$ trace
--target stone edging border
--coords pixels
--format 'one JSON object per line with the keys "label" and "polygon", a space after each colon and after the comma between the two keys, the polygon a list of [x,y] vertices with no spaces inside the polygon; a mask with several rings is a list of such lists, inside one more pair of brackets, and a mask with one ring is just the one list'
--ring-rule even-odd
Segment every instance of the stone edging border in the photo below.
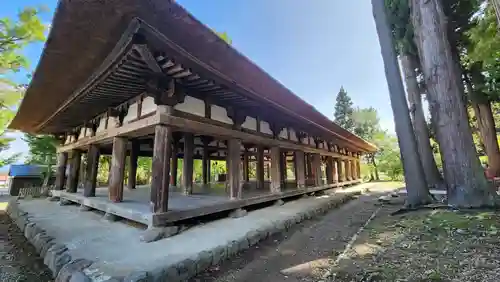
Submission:
{"label": "stone edging border", "polygon": [[277,221],[267,226],[249,232],[244,236],[208,251],[203,251],[197,254],[196,257],[188,258],[176,264],[158,268],[151,271],[135,271],[124,277],[103,277],[99,270],[92,266],[93,262],[86,259],[72,258],[66,246],[55,242],[55,238],[51,237],[35,223],[30,221],[29,214],[20,209],[17,199],[10,199],[6,212],[23,233],[26,238],[34,247],[52,272],[56,282],[89,282],[93,281],[108,282],[139,282],[162,281],[184,281],[200,273],[209,267],[217,265],[221,262],[245,250],[272,235],[287,231],[296,224],[322,214],[331,209],[336,208],[360,195],[360,191],[350,193],[334,194],[332,198],[324,201],[321,205],[299,213],[283,221]]}

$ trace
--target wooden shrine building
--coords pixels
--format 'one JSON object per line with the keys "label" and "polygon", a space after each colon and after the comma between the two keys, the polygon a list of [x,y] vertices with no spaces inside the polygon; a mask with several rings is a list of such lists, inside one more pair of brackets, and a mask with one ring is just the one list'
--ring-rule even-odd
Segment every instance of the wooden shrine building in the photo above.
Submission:
{"label": "wooden shrine building", "polygon": [[[58,151],[58,167],[54,195],[150,225],[161,225],[193,217],[359,182],[361,154],[377,150],[373,145],[338,126],[302,100],[221,39],[175,2],[164,0],[129,0],[111,1],[89,0],[60,0],[41,59],[18,112],[9,128],[37,134],[54,134],[61,142]],[[152,158],[152,174],[150,186],[136,187],[137,160],[139,156]],[[96,183],[99,159],[102,155],[112,155],[109,186],[100,188]],[[211,160],[224,161],[227,168],[227,179],[212,179],[210,171]],[[203,178],[201,183],[193,183],[193,163],[196,158],[203,163]],[[182,158],[181,181],[177,184],[177,163]],[[83,153],[87,161],[82,175],[80,167]],[[250,165],[256,169],[250,177]]]}

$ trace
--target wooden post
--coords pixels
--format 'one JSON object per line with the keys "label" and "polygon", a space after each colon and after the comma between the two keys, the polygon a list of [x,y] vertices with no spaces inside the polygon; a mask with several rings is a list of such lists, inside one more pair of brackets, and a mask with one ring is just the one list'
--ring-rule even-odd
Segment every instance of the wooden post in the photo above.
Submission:
{"label": "wooden post", "polygon": [[320,154],[311,154],[312,161],[312,165],[311,165],[314,176],[314,182],[315,186],[319,186],[322,184],[321,165],[321,158]]}
{"label": "wooden post", "polygon": [[338,160],[337,158],[337,166],[338,178],[338,182],[342,182],[345,181],[345,177],[343,167],[343,160],[339,158]]}
{"label": "wooden post", "polygon": [[305,156],[303,151],[295,151],[294,154],[296,177],[297,186],[300,190],[306,187],[306,178],[305,171],[306,173],[305,164]]}
{"label": "wooden post", "polygon": [[286,151],[282,150],[280,153],[280,173],[281,183],[281,187],[285,188],[286,187],[287,173],[287,164],[286,155]]}
{"label": "wooden post", "polygon": [[352,180],[357,180],[358,178],[357,174],[356,161],[354,160],[352,160],[350,161],[351,167]]}
{"label": "wooden post", "polygon": [[352,180],[351,169],[350,165],[350,161],[346,159],[345,161],[344,159],[345,176],[346,181],[348,181]]}
{"label": "wooden post", "polygon": [[210,141],[206,138],[202,138],[203,143],[203,147],[202,166],[203,184],[207,185],[210,181],[210,157],[208,146]]}
{"label": "wooden post", "polygon": [[126,157],[127,139],[123,137],[114,137],[113,142],[111,166],[111,174],[109,188],[109,199],[114,202],[119,202],[123,201],[123,188],[125,167]]}
{"label": "wooden post", "polygon": [[192,194],[193,190],[193,169],[194,139],[194,135],[191,133],[184,133],[184,152],[183,165],[182,182],[183,190],[184,194],[188,195]]}
{"label": "wooden post", "polygon": [[326,172],[327,184],[333,184],[334,182],[333,174],[334,166],[333,157],[329,156],[327,156],[326,167]]}
{"label": "wooden post", "polygon": [[360,165],[360,161],[358,158],[356,161],[356,166],[358,179],[362,178],[361,177],[361,173],[360,168],[361,170]]}
{"label": "wooden post", "polygon": [[312,177],[313,173],[311,157],[311,155],[307,153],[305,154],[306,166],[306,179],[310,179],[308,178]]}
{"label": "wooden post", "polygon": [[159,124],[155,126],[155,131],[152,166],[152,178],[150,196],[150,204],[151,212],[158,213],[167,212],[168,208],[169,177],[170,171],[170,160],[172,153],[172,133],[171,129],[164,125]]}
{"label": "wooden post", "polygon": [[334,158],[332,158],[332,178],[334,183],[339,182],[338,169],[338,159]]}
{"label": "wooden post", "polygon": [[84,197],[95,197],[96,187],[97,183],[97,179],[99,160],[99,148],[96,143],[89,146],[87,157],[86,175],[84,187]]}
{"label": "wooden post", "polygon": [[242,195],[242,186],[240,182],[240,158],[241,140],[237,139],[230,139],[227,143],[228,151],[227,155],[228,179],[228,183],[230,194],[230,199],[241,199]]}
{"label": "wooden post", "polygon": [[134,140],[130,143],[132,143],[129,160],[130,161],[128,169],[128,180],[127,185],[128,189],[135,189],[136,187],[137,166],[138,164],[138,156],[140,149],[140,144],[138,140]]}
{"label": "wooden post", "polygon": [[177,186],[178,170],[178,141],[177,143],[174,139],[172,142],[172,153],[171,151],[172,156],[171,173],[171,185],[175,187]]}
{"label": "wooden post", "polygon": [[271,172],[270,170],[271,178],[271,185],[270,189],[272,193],[276,193],[281,191],[281,164],[282,160],[281,155],[281,151],[279,147],[271,147],[270,151],[271,159]]}
{"label": "wooden post", "polygon": [[247,149],[245,148],[243,152],[243,177],[245,182],[249,182],[249,155]]}
{"label": "wooden post", "polygon": [[81,160],[81,152],[78,150],[74,150],[71,152],[70,169],[68,179],[67,188],[67,192],[74,193],[78,192],[77,191],[78,185],[79,175]]}
{"label": "wooden post", "polygon": [[60,152],[59,154],[58,152],[57,167],[55,185],[55,190],[63,190],[64,188],[66,174],[66,170],[68,159],[68,153],[66,152]]}
{"label": "wooden post", "polygon": [[264,189],[264,147],[260,146],[257,146],[256,165],[256,171],[257,189]]}

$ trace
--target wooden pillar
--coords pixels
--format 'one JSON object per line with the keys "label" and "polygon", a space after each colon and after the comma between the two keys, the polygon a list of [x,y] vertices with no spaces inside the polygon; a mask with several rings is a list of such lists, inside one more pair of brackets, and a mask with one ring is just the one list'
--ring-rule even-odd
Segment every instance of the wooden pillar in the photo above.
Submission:
{"label": "wooden pillar", "polygon": [[257,185],[257,189],[264,189],[264,149],[261,145],[257,147],[256,164],[256,175]]}
{"label": "wooden pillar", "polygon": [[91,144],[88,149],[87,158],[86,175],[84,187],[84,197],[95,197],[96,187],[97,183],[97,179],[99,160],[99,147],[95,144]]}
{"label": "wooden pillar", "polygon": [[356,164],[356,166],[358,179],[362,178],[361,177],[361,173],[360,168],[361,170],[360,165],[360,161],[358,158],[356,161],[357,166]]}
{"label": "wooden pillar", "polygon": [[245,147],[243,154],[243,174],[244,180],[245,182],[249,182],[250,175],[249,168],[249,156],[248,151]]}
{"label": "wooden pillar", "polygon": [[334,158],[332,158],[332,178],[334,182],[334,183],[339,182],[338,167],[338,159]]}
{"label": "wooden pillar", "polygon": [[152,178],[150,196],[150,208],[152,212],[157,213],[167,212],[168,208],[168,201],[170,165],[170,160],[172,153],[172,133],[171,129],[164,125],[158,124],[155,128],[155,133],[153,150],[152,169]]}
{"label": "wooden pillar", "polygon": [[172,154],[171,172],[170,170],[171,178],[171,185],[175,187],[177,186],[178,170],[178,142],[174,142],[176,141],[174,139],[172,142],[172,149],[171,156]]}
{"label": "wooden pillar", "polygon": [[343,160],[339,158],[338,160],[337,158],[337,166],[338,178],[338,182],[342,182],[345,181],[345,177],[344,173],[343,166],[344,161]]}
{"label": "wooden pillar", "polygon": [[313,173],[312,165],[311,154],[307,153],[305,155],[307,173],[306,174],[306,178],[308,179],[312,177]]}
{"label": "wooden pillar", "polygon": [[194,162],[193,158],[194,152],[194,135],[191,133],[184,133],[184,154],[183,163],[182,182],[183,190],[184,194],[188,195],[192,194],[193,190],[193,168]]}
{"label": "wooden pillar", "polygon": [[71,156],[70,165],[68,178],[67,185],[67,192],[74,193],[78,192],[77,191],[78,185],[79,175],[81,160],[81,152],[78,150],[74,150],[71,152]]}
{"label": "wooden pillar", "polygon": [[281,183],[282,185],[281,176],[281,164],[282,162],[281,151],[279,147],[271,147],[270,151],[271,163],[271,172],[270,170],[271,185],[270,189],[272,193],[280,192],[281,190]]}
{"label": "wooden pillar", "polygon": [[351,168],[352,180],[356,180],[358,179],[357,172],[356,164],[356,160],[352,160],[350,161],[351,165]]}
{"label": "wooden pillar", "polygon": [[350,161],[346,159],[345,161],[344,159],[345,176],[345,180],[348,181],[352,180],[351,169],[350,165]]}
{"label": "wooden pillar", "polygon": [[326,172],[327,184],[333,184],[334,182],[333,174],[334,166],[333,157],[329,156],[327,156],[326,159]]}
{"label": "wooden pillar", "polygon": [[322,184],[321,165],[321,158],[320,154],[311,154],[311,164],[312,170],[314,177],[314,182],[315,186],[319,186]]}
{"label": "wooden pillar", "polygon": [[281,149],[280,156],[280,170],[281,186],[284,190],[286,184],[287,176],[287,164],[286,155],[286,151],[282,150]]}
{"label": "wooden pillar", "polygon": [[66,175],[66,170],[68,158],[68,153],[66,152],[62,152],[58,153],[57,163],[57,167],[55,183],[55,190],[63,190],[64,188],[65,181]]}
{"label": "wooden pillar", "polygon": [[109,188],[109,199],[114,202],[119,202],[123,201],[123,191],[124,175],[126,163],[126,157],[127,139],[123,137],[114,137],[113,142],[111,166],[111,174]]}
{"label": "wooden pillar", "polygon": [[203,144],[203,149],[202,164],[202,168],[203,184],[207,185],[210,181],[210,162],[208,144],[209,146],[209,140],[205,138],[202,138]]}
{"label": "wooden pillar", "polygon": [[137,140],[133,140],[131,143],[131,149],[129,158],[130,164],[129,162],[128,173],[128,180],[127,185],[128,189],[135,189],[136,187],[137,166],[138,166],[138,156],[140,149],[140,144]]}
{"label": "wooden pillar", "polygon": [[240,155],[241,144],[241,140],[237,139],[230,139],[227,143],[227,161],[228,175],[227,173],[228,181],[228,186],[230,193],[229,197],[232,199],[241,199],[242,195],[242,186],[240,182],[240,166],[241,162]]}
{"label": "wooden pillar", "polygon": [[305,188],[306,184],[306,178],[305,171],[306,173],[305,164],[305,156],[303,151],[295,151],[294,153],[295,169],[297,186],[300,190],[301,189]]}

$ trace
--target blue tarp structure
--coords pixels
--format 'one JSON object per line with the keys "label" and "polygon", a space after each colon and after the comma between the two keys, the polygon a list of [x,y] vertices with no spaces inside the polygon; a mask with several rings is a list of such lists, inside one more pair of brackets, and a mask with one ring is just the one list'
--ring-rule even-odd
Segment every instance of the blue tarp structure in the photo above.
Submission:
{"label": "blue tarp structure", "polygon": [[29,176],[35,177],[41,177],[44,170],[43,166],[35,165],[26,165],[22,164],[20,165],[11,165],[9,171],[8,175],[11,177],[31,177]]}

